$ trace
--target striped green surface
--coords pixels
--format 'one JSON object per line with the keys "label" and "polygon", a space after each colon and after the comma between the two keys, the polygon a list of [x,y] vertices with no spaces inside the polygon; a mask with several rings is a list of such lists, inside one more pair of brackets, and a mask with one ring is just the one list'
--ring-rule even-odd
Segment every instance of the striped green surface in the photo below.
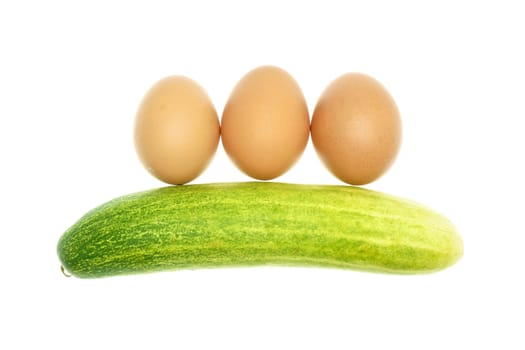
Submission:
{"label": "striped green surface", "polygon": [[452,265],[463,254],[463,244],[453,225],[443,216],[416,203],[377,192],[349,186],[315,185],[301,185],[270,182],[191,185],[167,187],[133,194],[117,198],[90,211],[63,234],[58,243],[58,255],[66,271],[78,277],[90,278],[181,269],[260,265],[311,266],[342,268],[391,273],[423,273],[436,271]]}

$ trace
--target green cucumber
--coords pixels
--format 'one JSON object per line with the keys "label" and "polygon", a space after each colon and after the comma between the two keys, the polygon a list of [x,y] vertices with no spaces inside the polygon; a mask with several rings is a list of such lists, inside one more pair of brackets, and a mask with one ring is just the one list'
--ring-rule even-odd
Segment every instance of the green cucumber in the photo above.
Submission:
{"label": "green cucumber", "polygon": [[382,193],[350,186],[289,184],[270,182],[245,182],[247,183],[204,184],[166,187],[128,195],[114,199],[90,211],[63,234],[58,243],[58,256],[63,266],[72,276],[91,278],[184,269],[265,265],[329,267],[402,274],[425,273],[441,270],[455,263],[463,255],[463,243],[455,228],[447,218],[419,204]]}

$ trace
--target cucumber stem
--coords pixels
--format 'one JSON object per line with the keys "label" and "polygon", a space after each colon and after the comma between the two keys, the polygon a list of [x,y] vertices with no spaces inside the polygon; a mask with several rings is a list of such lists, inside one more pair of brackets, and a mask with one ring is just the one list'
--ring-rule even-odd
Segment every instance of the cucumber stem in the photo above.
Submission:
{"label": "cucumber stem", "polygon": [[64,266],[62,264],[61,267],[61,271],[65,277],[70,278],[68,277],[72,277],[72,275],[67,273],[65,270]]}

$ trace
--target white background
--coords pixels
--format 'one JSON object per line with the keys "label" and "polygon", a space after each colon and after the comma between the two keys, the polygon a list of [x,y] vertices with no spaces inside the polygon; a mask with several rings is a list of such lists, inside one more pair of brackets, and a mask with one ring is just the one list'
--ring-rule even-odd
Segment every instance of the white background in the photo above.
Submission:
{"label": "white background", "polygon": [[[386,349],[524,349],[525,308],[523,198],[523,167],[525,100],[524,12],[519,2],[434,2],[434,6],[420,1],[350,2],[223,1],[138,2],[2,1],[0,5],[0,147],[1,156],[0,279],[0,348],[5,349]],[[324,87],[338,75],[351,71],[362,71],[380,80],[395,98],[403,116],[404,138],[401,153],[391,171],[369,188],[417,200],[446,214],[457,226],[465,242],[465,256],[457,265],[439,273],[420,276],[397,276],[325,269],[261,268],[185,271],[95,280],[67,279],[60,272],[55,246],[61,234],[86,211],[114,197],[163,185],[144,170],[134,154],[132,136],[134,113],[144,93],[157,80],[172,73],[190,76],[206,88],[220,114],[233,85],[248,71],[262,64],[276,64],[291,73],[301,86],[311,110]],[[277,180],[289,182],[339,184],[320,164],[310,144],[295,168]],[[209,169],[193,183],[250,180],[233,167],[220,147]]]}

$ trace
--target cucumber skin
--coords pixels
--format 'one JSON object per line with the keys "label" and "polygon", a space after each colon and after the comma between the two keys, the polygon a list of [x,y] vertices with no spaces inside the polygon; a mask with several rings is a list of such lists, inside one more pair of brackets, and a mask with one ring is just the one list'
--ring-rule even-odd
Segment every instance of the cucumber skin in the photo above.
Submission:
{"label": "cucumber skin", "polygon": [[435,272],[453,264],[463,255],[463,243],[452,223],[445,217],[417,203],[374,191],[350,186],[289,184],[272,182],[245,182],[235,183],[172,186],[131,194],[114,199],[90,211],[63,234],[58,243],[57,252],[63,267],[72,275],[83,278],[93,278],[184,269],[251,266],[256,265],[306,266],[341,268],[375,272],[406,274]]}

